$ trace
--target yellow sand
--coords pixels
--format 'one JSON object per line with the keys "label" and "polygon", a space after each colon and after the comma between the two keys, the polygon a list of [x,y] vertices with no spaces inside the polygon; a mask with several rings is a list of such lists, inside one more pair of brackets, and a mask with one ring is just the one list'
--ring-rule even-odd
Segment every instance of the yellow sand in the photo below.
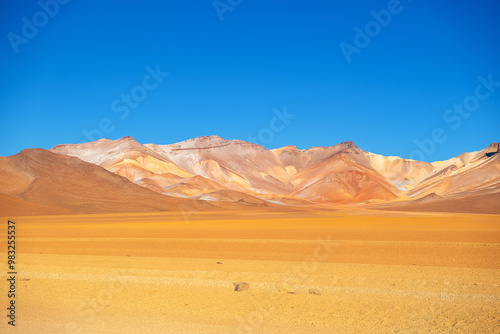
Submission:
{"label": "yellow sand", "polygon": [[[15,329],[7,325],[7,319],[3,314],[0,332],[15,333],[426,333],[500,333],[500,215],[407,214],[371,211],[301,212],[228,212],[26,217],[15,217],[17,229],[17,316]],[[6,259],[6,219],[2,218],[1,245],[2,274],[0,301],[4,311],[7,304]],[[251,287],[246,291],[234,292],[233,282],[247,282]]]}

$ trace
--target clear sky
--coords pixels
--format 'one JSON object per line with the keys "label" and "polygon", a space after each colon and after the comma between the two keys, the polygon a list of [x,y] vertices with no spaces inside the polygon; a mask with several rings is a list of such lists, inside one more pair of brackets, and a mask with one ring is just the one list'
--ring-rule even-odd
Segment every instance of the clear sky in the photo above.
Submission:
{"label": "clear sky", "polygon": [[443,160],[467,151],[479,150],[500,139],[500,4],[497,0],[465,1],[403,0],[399,1],[253,0],[113,1],[44,0],[37,1],[2,1],[0,5],[0,109],[1,115],[0,156],[14,155],[25,148],[50,148],[58,144],[83,142],[104,137],[115,139],[128,135],[143,143],[167,144],[214,133],[225,138],[253,141],[270,149],[293,144],[302,149],[317,146],[328,146],[351,140],[361,148],[371,152],[429,161]]}

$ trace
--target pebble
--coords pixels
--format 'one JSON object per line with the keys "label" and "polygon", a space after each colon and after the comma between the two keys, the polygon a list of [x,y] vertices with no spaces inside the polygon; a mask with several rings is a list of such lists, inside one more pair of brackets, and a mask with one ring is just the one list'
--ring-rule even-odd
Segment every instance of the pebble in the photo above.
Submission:
{"label": "pebble", "polygon": [[279,292],[289,293],[292,294],[296,294],[296,292],[294,288],[289,283],[285,282],[281,282],[277,284],[276,283],[276,288],[277,288]]}
{"label": "pebble", "polygon": [[233,282],[234,290],[239,292],[248,290],[250,286],[250,284],[245,282]]}

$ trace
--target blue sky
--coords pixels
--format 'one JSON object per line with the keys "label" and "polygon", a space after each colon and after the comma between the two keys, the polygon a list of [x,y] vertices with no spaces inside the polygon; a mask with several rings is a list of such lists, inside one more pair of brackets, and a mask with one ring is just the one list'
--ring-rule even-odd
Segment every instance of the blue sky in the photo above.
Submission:
{"label": "blue sky", "polygon": [[[500,4],[493,0],[476,2],[407,0],[395,1],[289,1],[232,0],[208,1],[68,1],[42,0],[43,7],[35,1],[2,1],[0,15],[1,42],[0,47],[0,113],[2,128],[0,136],[0,156],[14,155],[25,148],[47,148],[64,143],[77,143],[105,137],[115,139],[129,135],[142,143],[168,144],[199,136],[215,134],[225,138],[253,141],[270,149],[294,144],[301,149],[317,146],[328,146],[351,140],[366,151],[428,161],[447,159],[463,152],[479,150],[500,139]],[[468,110],[453,110],[453,106],[466,103]]]}

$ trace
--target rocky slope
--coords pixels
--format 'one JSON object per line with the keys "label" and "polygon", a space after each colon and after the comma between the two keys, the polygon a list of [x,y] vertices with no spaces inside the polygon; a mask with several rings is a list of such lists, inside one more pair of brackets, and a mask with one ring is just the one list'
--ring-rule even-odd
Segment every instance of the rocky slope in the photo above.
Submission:
{"label": "rocky slope", "polygon": [[74,157],[54,153],[41,149],[28,149],[10,157],[0,157],[0,194],[2,199],[1,214],[48,214],[141,212],[164,211],[198,208],[208,208],[212,206],[205,202],[189,199],[183,199],[165,196],[130,182],[125,178],[108,171],[94,164],[86,162]]}
{"label": "rocky slope", "polygon": [[364,202],[380,202],[410,200],[433,194],[444,197],[485,189],[499,190],[500,176],[499,144],[495,143],[481,151],[463,154],[445,161],[430,163],[379,155],[363,151],[351,141],[328,147],[313,147],[306,150],[300,150],[293,146],[270,150],[258,145],[238,140],[226,140],[217,136],[206,136],[168,145],[140,144],[129,136],[115,141],[104,139],[85,144],[61,145],[52,148],[50,152],[77,157],[84,161],[98,165],[114,173],[125,177],[136,184],[162,194],[188,198],[203,198],[217,202],[220,196],[209,196],[221,192],[236,195],[234,202],[242,199],[244,194],[253,198],[255,203],[272,198],[274,202],[285,204],[298,200],[309,202],[350,204]]}

